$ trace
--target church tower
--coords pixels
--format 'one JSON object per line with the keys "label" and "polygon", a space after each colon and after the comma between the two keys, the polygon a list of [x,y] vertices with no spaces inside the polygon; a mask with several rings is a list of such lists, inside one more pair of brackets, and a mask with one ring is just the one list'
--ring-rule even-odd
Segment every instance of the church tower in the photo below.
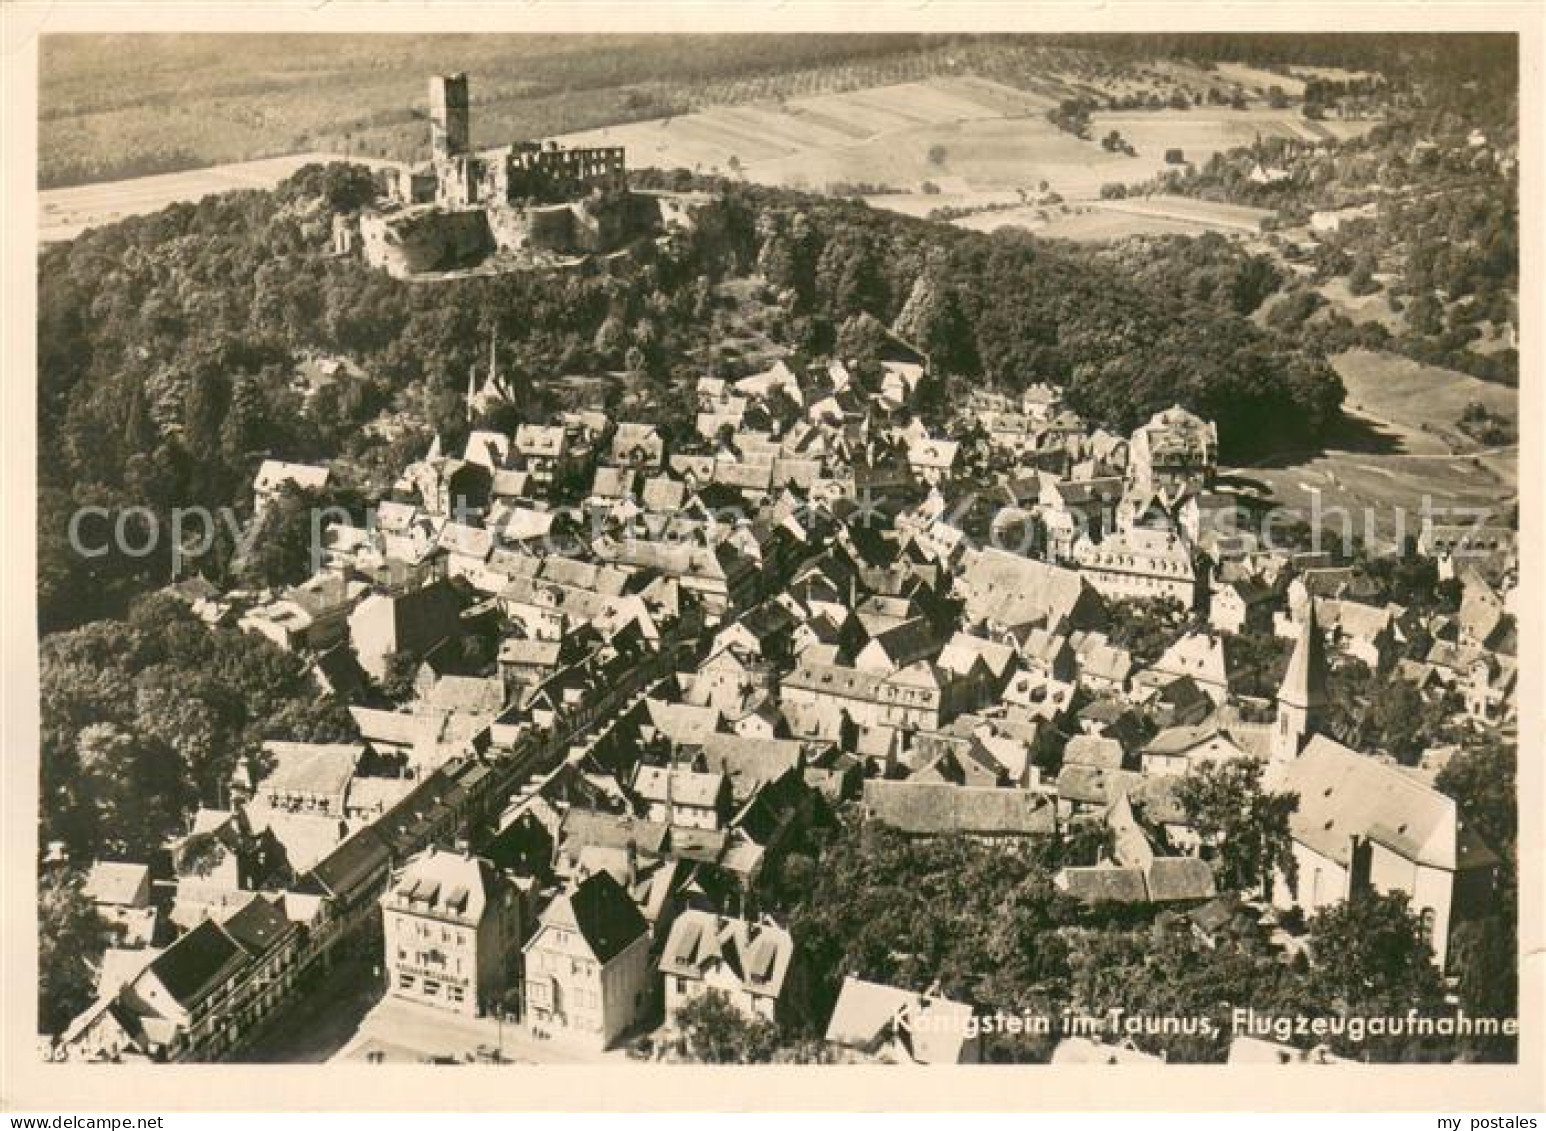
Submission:
{"label": "church tower", "polygon": [[511,400],[509,387],[499,374],[497,362],[497,328],[491,328],[488,371],[482,385],[478,385],[476,365],[469,373],[469,383],[466,401],[467,417],[469,422],[488,409]]}
{"label": "church tower", "polygon": [[1272,746],[1273,761],[1289,761],[1295,758],[1309,736],[1321,728],[1327,699],[1328,666],[1324,649],[1324,642],[1316,621],[1314,602],[1311,598],[1282,684],[1277,697]]}

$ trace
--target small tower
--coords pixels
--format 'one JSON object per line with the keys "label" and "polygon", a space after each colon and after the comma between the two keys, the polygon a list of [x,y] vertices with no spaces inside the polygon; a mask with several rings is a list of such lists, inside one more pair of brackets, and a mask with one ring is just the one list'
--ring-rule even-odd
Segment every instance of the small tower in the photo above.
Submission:
{"label": "small tower", "polygon": [[1295,758],[1310,734],[1320,729],[1327,700],[1328,667],[1322,637],[1317,624],[1313,596],[1309,601],[1291,659],[1277,697],[1271,757],[1276,761],[1289,761]]}
{"label": "small tower", "polygon": [[432,158],[437,162],[465,154],[470,147],[468,79],[464,72],[453,75],[435,75],[429,79],[429,99]]}
{"label": "small tower", "polygon": [[480,387],[477,381],[476,367],[470,372],[467,399],[467,415],[469,422],[485,410],[510,400],[507,387],[499,375],[497,365],[497,327],[491,330],[489,363],[487,375]]}

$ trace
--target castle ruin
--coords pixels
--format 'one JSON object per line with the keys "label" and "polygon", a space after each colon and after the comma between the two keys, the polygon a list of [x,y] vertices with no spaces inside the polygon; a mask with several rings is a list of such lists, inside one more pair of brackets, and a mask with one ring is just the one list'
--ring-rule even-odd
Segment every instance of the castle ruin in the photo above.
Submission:
{"label": "castle ruin", "polygon": [[479,266],[501,258],[514,268],[615,253],[644,237],[660,235],[670,227],[691,227],[710,198],[697,194],[634,193],[629,190],[623,147],[564,148],[555,141],[526,141],[480,150],[472,148],[469,85],[466,74],[432,76],[429,81],[430,159],[401,169],[383,206],[360,217],[361,243],[367,260],[399,277],[414,277]]}

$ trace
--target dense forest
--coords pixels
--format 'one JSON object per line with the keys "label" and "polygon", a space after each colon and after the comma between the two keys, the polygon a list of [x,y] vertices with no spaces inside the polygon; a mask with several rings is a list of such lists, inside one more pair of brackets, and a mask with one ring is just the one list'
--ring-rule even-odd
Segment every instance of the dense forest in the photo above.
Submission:
{"label": "dense forest", "polygon": [[[846,974],[965,1001],[985,1015],[1098,1018],[1109,1026],[1116,1009],[1131,1019],[1188,1018],[1188,1026],[1165,1032],[1153,1027],[1111,1033],[1172,1062],[1221,1062],[1229,1048],[1233,1008],[1309,1016],[1443,1014],[1445,994],[1415,913],[1400,892],[1327,908],[1306,924],[1316,962],[1284,961],[1245,907],[1207,945],[1184,916],[1151,907],[1084,907],[1057,890],[1051,879],[1077,845],[1076,834],[1030,847],[987,846],[966,838],[911,839],[872,822],[849,818],[806,856],[796,853],[786,863],[791,928],[818,968],[832,972],[830,982],[817,985],[818,1003],[826,1001]],[[1343,1035],[1329,1042],[1339,1055],[1378,1061],[1510,1057],[1511,1041],[1384,1038],[1355,1042]],[[1490,929],[1470,936],[1460,963],[1461,1001],[1474,1014],[1498,1007],[1495,946],[1507,943]],[[1276,802],[1250,781],[1207,781],[1227,774],[1204,771],[1189,781],[1193,819],[1206,828],[1213,807],[1237,822],[1241,799],[1292,807],[1293,797]],[[985,1059],[1004,1062],[1045,1061],[1057,1037],[998,1032],[985,1034]],[[1265,860],[1246,859],[1235,878],[1250,887]],[[1262,840],[1244,835],[1232,838],[1238,846]]]}

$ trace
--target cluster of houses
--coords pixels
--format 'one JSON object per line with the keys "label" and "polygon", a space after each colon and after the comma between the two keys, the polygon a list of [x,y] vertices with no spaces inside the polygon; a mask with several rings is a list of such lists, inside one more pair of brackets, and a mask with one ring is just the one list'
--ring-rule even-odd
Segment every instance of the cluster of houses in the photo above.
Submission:
{"label": "cluster of houses", "polygon": [[[715,990],[749,1018],[816,1028],[853,1057],[924,1062],[975,1058],[966,1004],[849,977],[823,1009],[812,988],[823,981],[768,900],[767,880],[814,823],[851,809],[908,837],[964,836],[1003,846],[1104,827],[1099,855],[1057,874],[1057,887],[1091,907],[1172,908],[1206,926],[1241,899],[1216,887],[1211,845],[1190,825],[1176,788],[1189,769],[1233,758],[1260,762],[1268,785],[1300,796],[1291,822],[1299,882],[1274,886],[1277,907],[1313,911],[1366,890],[1404,890],[1424,918],[1441,965],[1453,925],[1486,906],[1496,860],[1424,768],[1348,746],[1327,728],[1328,682],[1337,665],[1357,662],[1410,680],[1425,696],[1461,692],[1475,726],[1505,726],[1514,715],[1514,563],[1508,538],[1482,559],[1437,527],[1424,537],[1464,589],[1458,613],[1439,617],[1363,600],[1356,571],[1324,558],[1266,549],[1243,522],[1263,501],[1220,478],[1214,425],[1174,406],[1124,437],[1089,427],[1044,383],[1017,397],[979,392],[936,432],[916,412],[931,379],[924,359],[898,342],[874,366],[829,362],[699,383],[696,440],[673,451],[657,426],[576,411],[508,432],[472,429],[455,455],[435,443],[361,523],[333,522],[315,576],[279,594],[223,594],[197,579],[172,587],[204,619],[232,624],[310,657],[320,690],[348,703],[359,735],[348,743],[270,742],[160,860],[97,862],[87,892],[120,935],[103,961],[97,1002],[58,1037],[56,1055],[92,1059],[218,1059],[232,1054],[353,947],[378,952],[388,994],[429,1010],[517,1017],[535,1033],[603,1049],[674,1018],[688,1001]],[[1190,614],[1158,658],[1146,663],[1120,642],[1127,602],[1157,597]],[[1292,660],[1274,698],[1244,695],[1233,654],[1250,634],[1292,640]],[[325,485],[327,469],[266,463],[255,486],[262,506],[288,483]],[[470,415],[505,395],[491,366],[469,389]]]}

